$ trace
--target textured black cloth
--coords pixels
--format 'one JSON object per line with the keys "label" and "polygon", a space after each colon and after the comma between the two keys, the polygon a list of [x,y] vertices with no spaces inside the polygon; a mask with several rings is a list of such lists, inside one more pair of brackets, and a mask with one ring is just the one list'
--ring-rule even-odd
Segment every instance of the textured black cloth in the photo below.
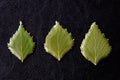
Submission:
{"label": "textured black cloth", "polygon": [[[120,28],[119,30],[120,24],[120,7],[119,9],[120,2],[116,0],[0,0],[0,80],[120,80],[120,65]],[[80,50],[80,46],[83,39],[90,26],[95,20],[99,27],[103,33],[105,33],[106,37],[109,38],[110,45],[112,46],[112,51],[110,55],[106,58],[99,62],[100,63],[96,66],[95,66],[90,62],[85,59],[82,55]],[[58,61],[53,57],[45,52],[44,47],[45,38],[47,34],[55,23],[56,20],[60,22],[60,23],[63,27],[68,29],[68,32],[71,32],[74,39],[75,39],[75,43],[73,48],[63,57],[61,61]],[[36,43],[36,46],[33,53],[22,63],[13,55],[11,53],[7,48],[7,44],[12,36],[18,28],[20,19],[23,23],[26,30],[31,33]]]}

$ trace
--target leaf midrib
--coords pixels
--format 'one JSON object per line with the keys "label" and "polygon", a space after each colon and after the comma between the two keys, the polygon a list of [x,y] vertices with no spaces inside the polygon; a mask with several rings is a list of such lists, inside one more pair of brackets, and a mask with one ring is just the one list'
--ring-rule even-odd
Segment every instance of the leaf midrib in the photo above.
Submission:
{"label": "leaf midrib", "polygon": [[21,33],[20,31],[21,35],[21,60],[23,61],[23,41],[22,40],[23,40],[22,36],[23,38],[23,31],[22,27],[23,29],[22,25],[20,25],[21,27]]}
{"label": "leaf midrib", "polygon": [[59,45],[60,47],[59,42],[59,36],[60,28],[58,26],[58,30],[57,35],[58,33],[57,38],[57,50],[58,60],[60,60],[60,49]]}

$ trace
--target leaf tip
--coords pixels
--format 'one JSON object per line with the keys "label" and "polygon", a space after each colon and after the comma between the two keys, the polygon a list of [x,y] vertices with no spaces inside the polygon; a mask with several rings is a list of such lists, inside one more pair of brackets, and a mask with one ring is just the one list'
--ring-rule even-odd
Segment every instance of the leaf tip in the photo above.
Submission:
{"label": "leaf tip", "polygon": [[19,24],[22,25],[22,21],[20,21]]}
{"label": "leaf tip", "polygon": [[20,60],[23,64],[24,60],[23,59]]}
{"label": "leaf tip", "polygon": [[55,21],[55,23],[54,28],[59,27],[60,27],[60,23],[57,21]]}
{"label": "leaf tip", "polygon": [[20,21],[19,24],[19,29],[17,30],[21,29],[19,30],[24,29],[22,21]]}
{"label": "leaf tip", "polygon": [[96,66],[97,66],[97,63],[92,63]]}
{"label": "leaf tip", "polygon": [[93,22],[92,25],[96,25],[96,22]]}
{"label": "leaf tip", "polygon": [[91,24],[91,28],[95,27],[97,25],[96,22],[94,22]]}
{"label": "leaf tip", "polygon": [[62,59],[59,57],[58,60],[59,61]]}
{"label": "leaf tip", "polygon": [[59,24],[59,22],[57,21],[55,21],[55,24]]}

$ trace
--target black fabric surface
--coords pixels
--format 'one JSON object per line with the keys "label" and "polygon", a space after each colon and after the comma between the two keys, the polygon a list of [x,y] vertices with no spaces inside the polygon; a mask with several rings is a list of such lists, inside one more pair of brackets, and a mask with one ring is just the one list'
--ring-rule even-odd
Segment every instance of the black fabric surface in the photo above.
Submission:
{"label": "black fabric surface", "polygon": [[[120,28],[119,30],[120,22],[120,7],[119,9],[120,2],[116,0],[0,0],[0,80],[120,80],[120,65],[120,39]],[[110,55],[106,58],[99,62],[98,66],[94,66],[91,62],[88,61],[83,57],[79,48],[83,39],[91,24],[91,23],[95,21],[100,27],[101,31],[105,33],[106,37],[109,38],[110,43],[112,47],[112,51]],[[75,43],[73,48],[64,56],[60,62],[58,61],[53,57],[45,52],[43,43],[44,45],[46,35],[55,23],[56,20],[60,22],[60,23],[63,27],[68,29],[68,32],[71,32],[74,39],[75,39]],[[28,58],[22,63],[13,55],[11,53],[7,48],[7,44],[12,36],[18,28],[20,19],[21,21],[22,19],[25,29],[29,32],[30,32],[34,39],[34,42],[36,42],[36,46],[32,55],[28,56]]]}

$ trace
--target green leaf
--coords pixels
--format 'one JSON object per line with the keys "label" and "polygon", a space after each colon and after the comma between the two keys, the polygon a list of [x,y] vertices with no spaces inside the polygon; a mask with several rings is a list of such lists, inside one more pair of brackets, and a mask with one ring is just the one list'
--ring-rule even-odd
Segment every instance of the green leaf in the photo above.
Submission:
{"label": "green leaf", "polygon": [[63,56],[71,49],[74,43],[74,39],[72,39],[71,33],[69,33],[68,34],[67,29],[63,29],[61,25],[56,21],[56,23],[46,37],[44,47],[46,51],[47,52],[53,56],[59,61],[60,61]]}
{"label": "green leaf", "polygon": [[93,63],[95,65],[97,65],[100,60],[106,57],[107,57],[111,50],[111,46],[109,44],[108,39],[106,39],[104,34],[102,33],[101,32],[99,28],[98,29],[98,25],[96,25],[95,21],[91,26],[91,27],[88,32],[85,36],[85,38],[82,43],[80,48],[81,50],[82,55],[87,59]]}
{"label": "green leaf", "polygon": [[23,62],[26,57],[33,52],[33,47],[34,49],[35,43],[33,42],[33,38],[29,35],[31,34],[27,32],[24,28],[21,21],[20,20],[20,24],[18,29],[15,34],[14,34],[12,38],[10,38],[10,42],[8,43],[8,47],[9,49],[12,53],[14,55],[20,60]]}

